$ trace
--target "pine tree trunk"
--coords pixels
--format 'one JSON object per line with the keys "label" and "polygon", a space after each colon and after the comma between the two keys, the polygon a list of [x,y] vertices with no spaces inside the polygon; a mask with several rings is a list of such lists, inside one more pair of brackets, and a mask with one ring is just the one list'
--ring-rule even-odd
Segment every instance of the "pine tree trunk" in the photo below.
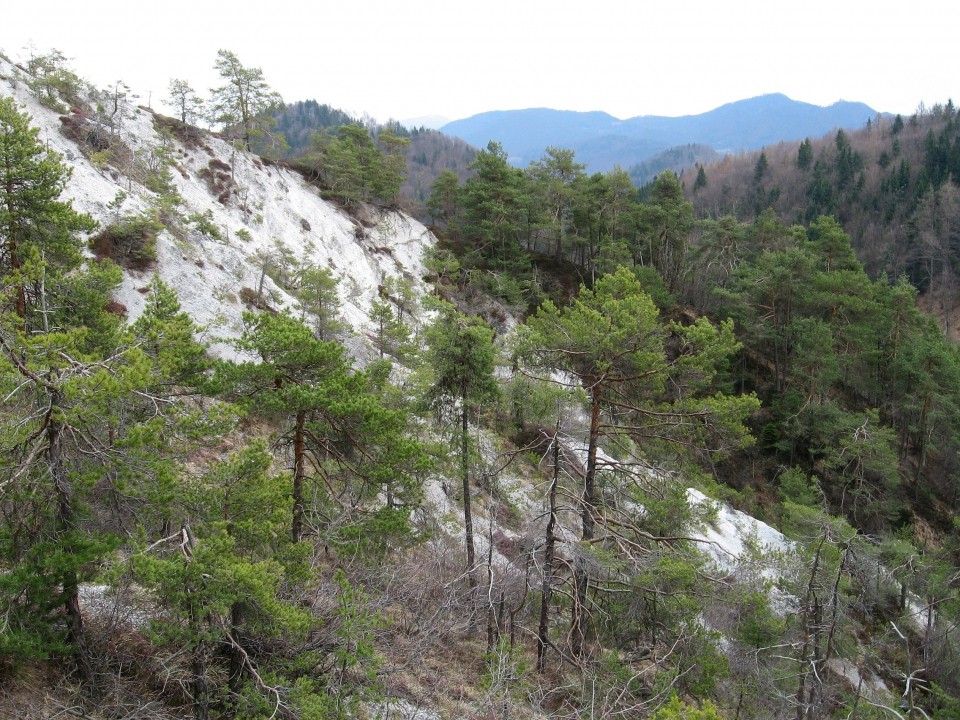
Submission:
{"label": "pine tree trunk", "polygon": [[303,520],[304,516],[303,495],[303,485],[305,473],[305,424],[306,412],[301,411],[296,414],[294,441],[294,461],[292,527],[292,537],[294,544],[301,541],[303,533]]}
{"label": "pine tree trunk", "polygon": [[473,526],[471,502],[471,492],[469,476],[469,445],[468,416],[466,400],[466,392],[461,397],[462,404],[461,413],[461,465],[466,552],[466,569],[468,576],[468,581],[471,592],[471,601],[478,584],[475,574],[475,550],[473,534]]}
{"label": "pine tree trunk", "polygon": [[[918,498],[920,483],[925,473],[928,450],[930,430],[929,425],[929,420],[931,401],[930,393],[928,391],[924,396],[919,422],[917,455],[918,459],[914,479],[914,499]],[[930,364],[928,360],[928,374],[931,370]]]}
{"label": "pine tree trunk", "polygon": [[206,672],[206,664],[203,657],[204,651],[204,646],[202,642],[195,650],[191,659],[191,671],[193,675],[191,686],[193,698],[193,710],[194,720],[209,720],[209,710],[210,700],[209,685]]}
{"label": "pine tree trunk", "polygon": [[487,555],[487,652],[492,653],[499,638],[499,621],[493,599],[494,586],[493,565],[493,524],[492,520],[493,512],[493,503],[491,497],[490,510],[490,516],[488,520]]}
{"label": "pine tree trunk", "polygon": [[[8,227],[10,234],[7,244],[7,253],[11,271],[16,275],[23,265],[20,260],[15,226],[17,215],[13,202],[14,192],[13,179],[9,179],[6,190],[9,219]],[[25,290],[22,280],[16,288],[15,311],[19,318],[24,319],[26,312],[26,301]],[[12,175],[8,169],[8,176]]]}
{"label": "pine tree trunk", "polygon": [[811,640],[811,601],[815,600],[815,596],[820,559],[823,546],[826,541],[826,530],[820,538],[815,555],[804,599],[801,605],[803,638],[798,660],[800,666],[798,676],[798,687],[795,695],[797,720],[805,720],[809,706],[805,701],[806,691],[806,681],[809,673],[807,669]]}
{"label": "pine tree trunk", "polygon": [[[240,648],[230,645],[229,653],[228,687],[232,693],[238,694],[242,688],[243,673],[244,665],[243,653]],[[239,602],[233,602],[230,609],[230,635],[236,643],[240,644],[240,631],[243,621],[243,605]]]}
{"label": "pine tree trunk", "polygon": [[540,615],[538,623],[537,670],[542,675],[545,671],[546,649],[549,643],[549,611],[552,598],[554,556],[556,539],[554,533],[556,522],[556,497],[560,470],[559,465],[559,431],[560,425],[558,420],[553,440],[553,475],[549,491],[549,512],[545,535]]}
{"label": "pine tree trunk", "polygon": [[[50,386],[50,410],[46,420],[47,460],[54,487],[57,510],[57,535],[61,536],[76,530],[74,505],[63,457],[62,442],[63,425],[57,416],[64,399],[60,390]],[[85,634],[79,600],[79,581],[76,569],[71,566],[63,571],[62,580],[64,607],[67,623],[68,639],[75,652],[75,671],[79,681],[88,688],[92,688],[95,680]],[[51,382],[56,383],[55,370],[51,375]]]}
{"label": "pine tree trunk", "polygon": [[592,390],[591,418],[587,462],[582,499],[582,536],[583,546],[576,559],[574,567],[575,589],[575,597],[572,612],[571,633],[572,651],[575,657],[582,657],[587,639],[587,632],[585,619],[589,581],[589,574],[584,554],[589,543],[595,536],[595,522],[594,515],[596,508],[595,483],[597,454],[599,439],[599,434],[601,391],[599,385],[594,383]]}

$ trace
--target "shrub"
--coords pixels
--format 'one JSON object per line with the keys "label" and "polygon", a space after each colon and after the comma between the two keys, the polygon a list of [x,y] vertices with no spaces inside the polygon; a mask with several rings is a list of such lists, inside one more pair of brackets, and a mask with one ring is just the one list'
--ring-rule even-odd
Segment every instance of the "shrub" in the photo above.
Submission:
{"label": "shrub", "polygon": [[202,147],[202,142],[204,135],[204,131],[193,125],[183,122],[178,119],[154,113],[153,118],[154,125],[158,130],[162,129],[178,139],[184,146],[194,149]]}
{"label": "shrub", "polygon": [[222,234],[219,228],[216,224],[211,210],[208,210],[204,213],[194,213],[189,215],[187,219],[197,233],[205,238],[219,242],[223,240]]}
{"label": "shrub", "polygon": [[52,49],[47,53],[33,57],[25,64],[29,77],[27,83],[40,103],[46,107],[59,112],[66,112],[70,106],[84,105],[84,97],[85,82],[68,67],[66,55],[56,49]]}
{"label": "shrub", "polygon": [[153,214],[145,213],[139,215],[126,217],[117,222],[107,226],[90,240],[90,247],[99,259],[108,258],[125,268],[137,270],[143,270],[151,266],[156,260],[155,242],[164,225]]}
{"label": "shrub", "polygon": [[214,158],[208,162],[208,166],[200,170],[198,174],[206,183],[212,194],[216,195],[222,204],[227,204],[236,187],[234,182],[230,165],[218,159]]}
{"label": "shrub", "polygon": [[114,300],[110,300],[104,307],[105,312],[122,317],[127,317],[128,313],[128,308],[123,304]]}
{"label": "shrub", "polygon": [[716,707],[707,699],[701,707],[690,705],[681,700],[674,694],[669,701],[654,714],[653,720],[722,720],[722,716]]}

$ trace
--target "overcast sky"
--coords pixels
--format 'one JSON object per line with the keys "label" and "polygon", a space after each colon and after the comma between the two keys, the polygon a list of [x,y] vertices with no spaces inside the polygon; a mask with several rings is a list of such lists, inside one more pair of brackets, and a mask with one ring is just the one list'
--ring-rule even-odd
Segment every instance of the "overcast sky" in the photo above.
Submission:
{"label": "overcast sky", "polygon": [[5,0],[0,22],[0,48],[13,59],[25,59],[30,44],[40,53],[56,47],[70,58],[75,72],[101,87],[121,79],[155,108],[161,108],[170,78],[185,78],[202,97],[219,82],[212,68],[218,48],[231,49],[245,66],[261,68],[269,84],[289,102],[311,98],[358,115],[366,112],[380,121],[435,115],[456,119],[485,111],[537,107],[584,111],[600,109],[620,118],[648,115],[674,116],[701,113],[728,102],[774,92],[821,106],[840,100],[863,101],[878,111],[911,114],[919,105],[960,99],[955,20],[943,0],[890,3],[838,0],[700,0],[647,2],[636,0],[334,0],[213,3],[206,0],[164,0],[140,3],[129,0]]}

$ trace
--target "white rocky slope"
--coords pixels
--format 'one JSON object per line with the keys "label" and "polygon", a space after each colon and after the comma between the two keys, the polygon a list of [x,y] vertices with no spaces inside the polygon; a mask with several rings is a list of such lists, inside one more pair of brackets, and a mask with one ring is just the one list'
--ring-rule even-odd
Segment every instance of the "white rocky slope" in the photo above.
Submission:
{"label": "white rocky slope", "polygon": [[[183,202],[179,215],[206,215],[222,236],[219,242],[194,231],[185,241],[164,230],[157,241],[157,264],[144,272],[127,271],[115,299],[124,305],[132,321],[144,307],[143,290],[155,272],[176,290],[183,308],[203,327],[214,352],[227,356],[233,354],[228,341],[241,333],[242,289],[259,290],[264,256],[284,253],[296,263],[329,268],[339,280],[342,319],[351,326],[349,347],[361,360],[366,353],[360,337],[369,332],[369,311],[381,285],[389,278],[406,278],[418,294],[423,293],[423,254],[436,240],[421,223],[402,213],[366,208],[363,224],[324,199],[301,176],[286,169],[267,165],[254,155],[235,150],[227,141],[205,134],[189,146],[177,138],[162,140],[156,129],[153,111],[128,105],[121,110],[120,138],[142,163],[155,162],[156,151],[166,142],[165,152],[174,159],[173,182]],[[23,71],[0,58],[0,95],[12,96],[30,116],[42,142],[65,158],[73,172],[64,196],[80,211],[86,212],[106,226],[119,216],[135,214],[147,208],[155,195],[143,185],[106,164],[98,168],[65,134],[61,114],[42,106],[30,92]],[[298,314],[298,302],[268,277],[263,280],[263,298],[271,308]],[[233,191],[224,203],[202,176],[228,166]],[[123,191],[127,196],[118,210],[107,206]]]}

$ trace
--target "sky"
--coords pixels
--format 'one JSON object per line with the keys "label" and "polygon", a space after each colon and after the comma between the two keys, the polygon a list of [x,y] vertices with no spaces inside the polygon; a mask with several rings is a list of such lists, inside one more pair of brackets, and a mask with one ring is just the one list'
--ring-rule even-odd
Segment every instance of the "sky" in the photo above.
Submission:
{"label": "sky", "polygon": [[487,111],[545,107],[562,110],[603,111],[622,119],[643,115],[680,116],[705,112],[729,102],[778,91],[793,99],[823,106],[842,100],[863,102],[880,112],[911,114],[920,106],[960,99],[955,30],[944,0],[918,0],[893,4],[853,0],[688,0],[684,2],[633,0],[336,0],[247,2],[91,0],[7,0],[0,19],[0,50],[15,61],[56,48],[70,58],[74,72],[102,88],[122,79],[139,97],[138,103],[162,110],[171,78],[185,79],[202,98],[220,83],[213,67],[218,49],[231,50],[247,68],[260,68],[268,84],[288,102],[314,99],[358,116],[404,120],[437,115],[453,120]]}

